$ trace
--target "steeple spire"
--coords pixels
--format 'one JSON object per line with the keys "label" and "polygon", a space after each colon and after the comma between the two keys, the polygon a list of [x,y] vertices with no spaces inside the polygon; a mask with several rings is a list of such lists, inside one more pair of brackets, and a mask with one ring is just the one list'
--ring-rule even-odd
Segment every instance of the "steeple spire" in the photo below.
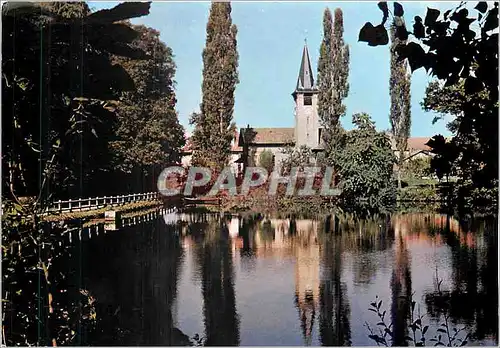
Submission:
{"label": "steeple spire", "polygon": [[314,84],[314,77],[313,72],[310,61],[309,54],[307,46],[307,38],[305,38],[305,42],[302,57],[298,78],[296,87],[296,91],[301,90],[312,90],[317,88]]}

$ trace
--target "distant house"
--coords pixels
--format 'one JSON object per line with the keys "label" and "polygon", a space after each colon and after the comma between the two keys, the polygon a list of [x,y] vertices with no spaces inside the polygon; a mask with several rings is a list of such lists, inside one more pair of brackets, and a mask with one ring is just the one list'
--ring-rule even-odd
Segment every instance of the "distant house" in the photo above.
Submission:
{"label": "distant house", "polygon": [[[404,160],[419,158],[424,158],[429,157],[433,155],[431,152],[431,148],[425,144],[431,139],[428,137],[409,137],[407,143],[407,149],[403,155]],[[399,156],[399,152],[397,149],[396,142],[389,132],[389,137],[391,138],[391,142],[392,148],[396,156]]]}
{"label": "distant house", "polygon": [[[317,108],[318,90],[314,80],[314,73],[310,61],[307,45],[304,45],[297,82],[292,96],[295,104],[294,112],[295,124],[294,128],[254,128],[249,125],[245,128],[240,128],[239,132],[236,132],[232,144],[232,152],[231,165],[236,169],[241,170],[247,166],[259,165],[260,154],[265,151],[269,151],[274,155],[276,164],[280,163],[284,157],[283,151],[287,146],[299,147],[304,145],[312,149],[313,153],[323,152],[322,143],[322,130]],[[425,143],[430,139],[426,137],[410,137],[408,141],[408,150],[404,153],[409,157],[431,156],[430,149]],[[191,163],[192,149],[188,138],[183,154],[182,164],[187,166]],[[397,153],[394,141],[392,141],[393,150]]]}

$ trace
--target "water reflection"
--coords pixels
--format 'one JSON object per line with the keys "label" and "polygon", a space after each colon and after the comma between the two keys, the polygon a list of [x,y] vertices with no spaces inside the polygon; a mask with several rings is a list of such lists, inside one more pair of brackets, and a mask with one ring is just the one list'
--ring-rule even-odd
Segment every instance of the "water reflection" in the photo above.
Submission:
{"label": "water reflection", "polygon": [[203,234],[195,247],[196,253],[196,259],[198,266],[198,271],[202,280],[203,312],[204,317],[206,345],[229,346],[239,345],[239,320],[236,309],[234,283],[233,279],[234,275],[232,253],[229,240],[230,234],[229,228],[224,220],[214,220],[207,223],[203,230]]}
{"label": "water reflection", "polygon": [[336,215],[315,219],[277,218],[259,215],[231,216],[169,212],[168,219],[163,216],[112,232],[94,234],[79,244],[83,283],[97,299],[99,324],[86,340],[92,345],[191,345],[189,338],[197,333],[204,338],[204,344],[221,346],[242,345],[373,345],[364,326],[365,321],[375,325],[379,320],[367,309],[376,296],[382,299],[395,333],[394,343],[401,346],[408,331],[409,303],[403,299],[411,294],[423,313],[428,313],[430,336],[435,332],[438,319],[445,313],[455,326],[467,325],[474,336],[472,343],[495,344],[498,335],[497,254],[497,221],[478,220],[464,225],[449,217],[433,214],[409,214],[358,221]]}

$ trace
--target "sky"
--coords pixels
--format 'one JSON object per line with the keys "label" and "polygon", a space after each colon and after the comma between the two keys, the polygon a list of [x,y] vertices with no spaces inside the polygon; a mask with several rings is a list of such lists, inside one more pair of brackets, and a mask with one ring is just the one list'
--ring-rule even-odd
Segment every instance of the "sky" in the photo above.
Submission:
{"label": "sky", "polygon": [[[328,7],[332,11],[338,7],[342,9],[344,20],[344,40],[350,47],[349,95],[345,100],[347,111],[341,122],[346,129],[352,129],[352,113],[364,112],[370,114],[379,130],[390,130],[389,116],[390,104],[389,85],[390,63],[389,46],[369,47],[365,42],[358,42],[358,34],[365,22],[380,23],[382,15],[375,2],[232,2],[232,21],[238,26],[237,45],[239,56],[239,83],[236,88],[235,97],[234,120],[238,127],[290,127],[294,126],[294,103],[291,95],[296,84],[302,52],[306,39],[313,68],[316,72],[322,35],[322,21],[324,9]],[[189,134],[192,129],[188,121],[191,113],[198,111],[201,102],[202,62],[202,51],[205,45],[206,27],[211,2],[155,2],[151,4],[150,15],[131,20],[135,24],[143,24],[159,31],[161,40],[172,48],[177,68],[175,77],[176,85],[177,109],[181,123]],[[427,84],[432,78],[422,69],[412,73],[411,94],[411,136],[431,136],[435,134],[449,135],[445,120],[432,125],[435,114],[423,111],[421,105]],[[403,2],[407,26],[412,27],[414,16],[419,15],[425,19],[426,8],[449,9],[455,7],[459,2]],[[120,2],[89,2],[90,7],[95,10],[113,7]]]}

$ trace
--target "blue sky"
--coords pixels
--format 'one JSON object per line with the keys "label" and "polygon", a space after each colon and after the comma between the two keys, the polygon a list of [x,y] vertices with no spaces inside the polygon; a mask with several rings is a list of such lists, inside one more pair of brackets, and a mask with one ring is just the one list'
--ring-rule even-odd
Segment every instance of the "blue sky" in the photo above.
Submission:
{"label": "blue sky", "polygon": [[[232,18],[238,29],[239,74],[240,82],[236,89],[234,120],[239,128],[249,124],[254,127],[293,127],[294,123],[292,93],[296,83],[303,46],[306,37],[313,68],[316,70],[322,36],[322,20],[324,8],[329,7],[332,11],[339,6],[344,12],[344,40],[350,47],[350,93],[346,99],[347,113],[342,122],[347,129],[351,128],[351,115],[357,112],[368,112],[379,129],[390,129],[389,110],[390,106],[389,87],[389,68],[390,60],[388,47],[368,47],[366,43],[357,42],[359,30],[367,21],[380,22],[381,13],[375,2],[232,2]],[[205,44],[206,26],[211,2],[153,2],[148,16],[134,19],[133,23],[146,25],[160,31],[162,41],[172,48],[177,66],[176,81],[177,109],[180,121],[189,132],[191,128],[188,123],[189,115],[198,110],[201,101],[202,59],[201,55]],[[420,104],[424,96],[425,88],[431,78],[423,70],[413,73],[411,89],[412,136],[431,136],[438,133],[449,135],[443,121],[432,125],[434,114],[423,111]],[[410,29],[415,15],[425,16],[426,8],[449,9],[458,4],[450,2],[404,2],[405,16]],[[91,8],[96,10],[115,6],[119,2],[89,2]]]}

